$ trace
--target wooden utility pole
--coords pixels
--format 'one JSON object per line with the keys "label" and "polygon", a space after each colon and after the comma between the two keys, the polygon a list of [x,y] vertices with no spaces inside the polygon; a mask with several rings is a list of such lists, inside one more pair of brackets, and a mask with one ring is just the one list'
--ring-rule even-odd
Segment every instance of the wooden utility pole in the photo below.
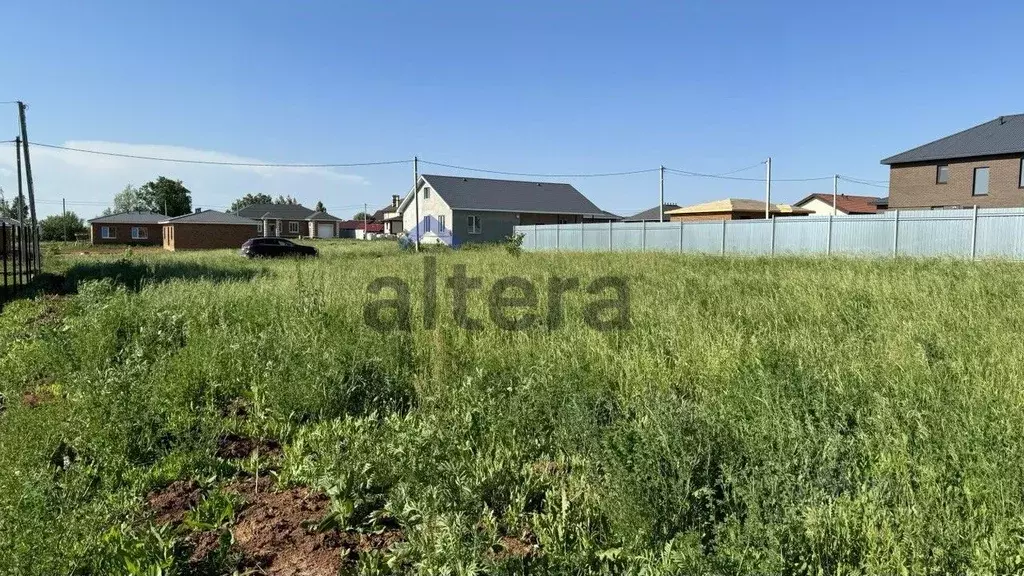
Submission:
{"label": "wooden utility pole", "polygon": [[62,197],[62,211],[63,233],[63,240],[66,241],[68,240],[67,233],[67,222],[66,199]]}
{"label": "wooden utility pole", "polygon": [[33,232],[37,226],[37,218],[34,195],[34,185],[30,159],[29,140],[27,132],[26,114],[25,113],[27,106],[21,101],[17,101],[21,132],[21,141],[24,153],[25,175],[28,190],[30,217]]}
{"label": "wooden utility pole", "polygon": [[766,220],[770,218],[771,197],[771,164],[772,160],[770,156],[766,162],[767,169],[766,176],[766,193],[765,216]]}
{"label": "wooden utility pole", "polygon": [[364,203],[363,218],[364,229],[363,227],[364,234],[364,238],[362,239],[366,240],[367,238],[367,205],[368,204]]}
{"label": "wooden utility pole", "polygon": [[663,165],[660,168],[660,203],[659,222],[664,222],[664,179],[665,169]]}

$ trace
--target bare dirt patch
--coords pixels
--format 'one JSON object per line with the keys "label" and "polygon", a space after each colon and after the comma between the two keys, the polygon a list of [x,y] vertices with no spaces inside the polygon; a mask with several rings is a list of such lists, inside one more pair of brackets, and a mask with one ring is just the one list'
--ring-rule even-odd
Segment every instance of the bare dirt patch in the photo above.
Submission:
{"label": "bare dirt patch", "polygon": [[[257,573],[284,576],[307,576],[336,575],[343,566],[354,561],[355,553],[373,550],[385,550],[405,538],[401,530],[391,529],[375,534],[365,534],[331,528],[318,530],[318,526],[330,512],[330,501],[325,495],[315,493],[302,486],[276,492],[271,478],[260,479],[258,486],[255,478],[249,477],[232,482],[223,488],[227,492],[241,496],[243,502],[230,529],[233,542],[231,550],[241,558],[241,567],[252,569]],[[196,506],[201,498],[201,490],[192,481],[177,481],[164,489],[151,494],[146,500],[158,523],[177,525],[181,523],[186,512]],[[189,536],[186,541],[191,549],[189,564],[202,566],[220,547],[221,531],[208,531]]]}
{"label": "bare dirt patch", "polygon": [[22,396],[22,403],[29,408],[35,408],[48,403],[53,402],[56,398],[55,394],[50,389],[43,387],[25,392]]}
{"label": "bare dirt patch", "polygon": [[257,452],[261,456],[282,456],[282,447],[276,440],[264,439],[255,439],[242,436],[233,433],[229,433],[219,438],[216,453],[218,457],[226,459],[240,459],[247,458]]}
{"label": "bare dirt patch", "polygon": [[528,531],[524,531],[521,535],[515,536],[506,535],[499,538],[499,548],[493,552],[493,558],[497,560],[522,559],[527,559],[537,554],[538,548],[536,537]]}
{"label": "bare dirt patch", "polygon": [[149,494],[146,499],[149,508],[154,514],[154,521],[158,524],[169,524],[176,525],[181,523],[186,513],[197,505],[201,497],[201,491],[195,482],[179,480],[160,490],[155,491]]}

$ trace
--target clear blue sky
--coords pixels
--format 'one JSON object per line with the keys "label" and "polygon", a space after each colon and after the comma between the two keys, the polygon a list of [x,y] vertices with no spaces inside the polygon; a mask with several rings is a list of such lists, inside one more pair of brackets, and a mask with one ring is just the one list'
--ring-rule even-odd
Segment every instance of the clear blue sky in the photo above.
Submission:
{"label": "clear blue sky", "polygon": [[[210,1],[37,2],[6,5],[0,100],[27,100],[32,141],[200,158],[240,158],[278,162],[344,162],[420,158],[462,165],[524,172],[569,173],[619,171],[664,165],[702,172],[728,172],[772,157],[779,178],[843,174],[875,180],[888,177],[880,158],[1004,114],[1024,112],[1024,78],[1019,61],[1024,2],[861,2],[461,2]],[[184,179],[199,206],[223,206],[247,191],[291,194],[310,204],[321,198],[330,210],[348,217],[362,201],[378,206],[409,187],[411,169],[404,166],[317,171],[263,171],[159,165],[40,150],[33,157],[41,203],[66,198],[81,216],[93,216],[127,182],[139,184],[160,174]],[[622,213],[657,203],[657,174],[571,181],[601,207]],[[762,198],[763,184],[671,176],[667,181],[667,200],[688,203],[728,196]],[[831,191],[830,183],[777,183],[773,197],[790,202],[811,191]],[[12,150],[0,159],[0,183],[10,196],[14,189]],[[9,108],[3,139],[16,135],[15,109]],[[885,195],[884,190],[844,184],[845,192]],[[42,214],[60,206],[40,203]],[[761,168],[741,174],[757,178]],[[423,171],[450,172],[424,165]]]}

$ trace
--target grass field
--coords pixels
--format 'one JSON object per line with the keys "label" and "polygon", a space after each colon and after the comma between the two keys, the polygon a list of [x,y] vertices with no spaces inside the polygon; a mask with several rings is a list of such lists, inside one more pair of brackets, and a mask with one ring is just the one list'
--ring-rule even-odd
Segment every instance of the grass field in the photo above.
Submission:
{"label": "grass field", "polygon": [[[432,253],[438,270],[436,325],[424,327],[424,256],[400,251],[389,243],[320,243],[320,259],[248,262],[227,251],[194,254],[49,254],[47,266],[78,291],[10,303],[0,317],[0,572],[7,574],[213,574],[264,570],[296,574],[285,555],[259,556],[274,545],[262,526],[317,541],[303,556],[331,555],[319,569],[364,574],[620,574],[1002,574],[1024,571],[1024,269],[1014,263],[816,259],[727,259],[648,254],[510,254],[500,249]],[[577,277],[584,288],[601,275],[626,278],[629,286],[629,329],[596,331],[583,318],[596,297],[582,289],[565,292],[561,325],[552,328],[548,287],[554,277]],[[523,277],[537,285],[536,322],[525,331],[502,331],[489,318],[487,293],[500,277]],[[410,288],[410,330],[375,331],[363,322],[370,281],[383,276],[401,277]],[[456,324],[447,280],[459,265],[483,282],[469,296],[468,313],[484,326],[469,331]],[[273,524],[267,517],[294,503],[298,512]],[[185,505],[161,507],[178,496]]]}

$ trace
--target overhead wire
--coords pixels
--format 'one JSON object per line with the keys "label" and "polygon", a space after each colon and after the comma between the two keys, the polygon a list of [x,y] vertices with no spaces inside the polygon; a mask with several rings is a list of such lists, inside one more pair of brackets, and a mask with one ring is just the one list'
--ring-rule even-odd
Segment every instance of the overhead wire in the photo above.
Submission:
{"label": "overhead wire", "polygon": [[492,174],[513,176],[547,178],[583,178],[623,176],[637,174],[659,172],[659,168],[644,169],[638,170],[618,172],[596,173],[556,174],[515,172],[494,170],[461,166],[424,160],[420,159],[419,163],[459,170]]}

